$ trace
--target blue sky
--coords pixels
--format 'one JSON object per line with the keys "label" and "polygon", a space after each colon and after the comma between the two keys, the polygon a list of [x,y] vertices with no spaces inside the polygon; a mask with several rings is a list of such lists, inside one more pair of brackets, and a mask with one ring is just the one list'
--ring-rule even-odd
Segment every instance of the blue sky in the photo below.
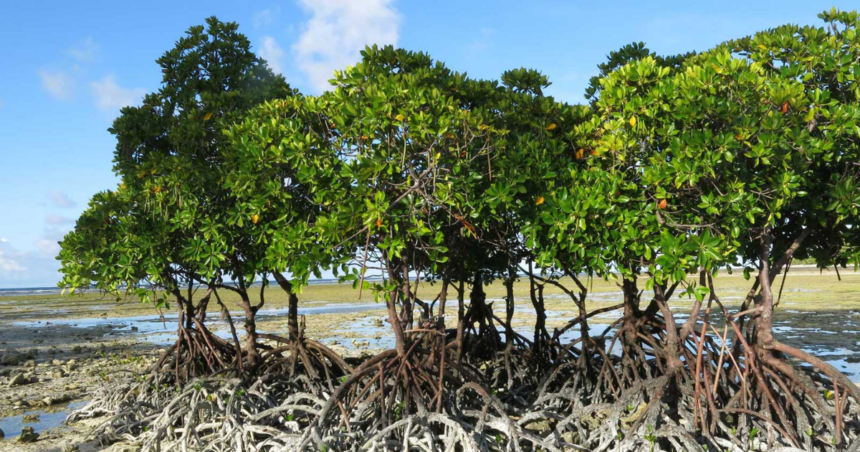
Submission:
{"label": "blue sky", "polygon": [[0,60],[3,64],[0,95],[0,288],[54,285],[57,280],[56,243],[71,227],[93,193],[115,187],[117,182],[110,167],[115,142],[106,130],[122,106],[139,102],[145,92],[157,90],[161,74],[154,62],[186,29],[212,15],[238,23],[257,51],[303,93],[315,94],[324,90],[332,70],[354,63],[364,44],[393,44],[413,50],[424,50],[454,69],[476,77],[497,78],[506,68],[525,67],[540,69],[554,83],[549,92],[565,102],[580,103],[588,79],[608,52],[632,41],[644,41],[655,52],[665,54],[706,49],[719,42],[785,23],[818,24],[817,13],[832,6],[844,9],[858,8],[856,1],[660,1],[415,1],[395,0],[175,1],[34,1],[5,3],[0,9]]}

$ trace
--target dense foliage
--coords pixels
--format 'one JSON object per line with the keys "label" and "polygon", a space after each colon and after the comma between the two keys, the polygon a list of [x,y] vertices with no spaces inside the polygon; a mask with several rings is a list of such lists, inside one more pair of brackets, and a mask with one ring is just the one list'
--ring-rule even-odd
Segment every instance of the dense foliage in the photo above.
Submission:
{"label": "dense foliage", "polygon": [[[233,25],[208,19],[208,30],[197,26],[158,62],[165,74],[163,89],[124,111],[111,130],[117,135],[116,170],[123,182],[117,190],[98,194],[62,245],[63,287],[134,292],[161,307],[169,295],[181,305],[179,340],[158,364],[175,369],[173,382],[225,369],[249,379],[279,375],[290,378],[282,411],[262,410],[248,422],[289,410],[301,431],[265,435],[271,447],[327,450],[389,448],[414,436],[430,435],[422,450],[561,450],[565,448],[713,450],[784,446],[831,451],[857,439],[859,390],[835,367],[779,341],[773,329],[774,280],[789,271],[793,259],[814,259],[820,267],[860,265],[860,236],[856,227],[860,205],[860,113],[858,13],[833,11],[820,14],[827,27],[781,26],[698,53],[661,57],[636,42],[610,54],[586,92],[590,105],[569,105],[544,94],[550,82],[541,72],[521,68],[504,72],[498,81],[473,79],[419,53],[388,47],[367,47],[356,65],[335,73],[331,90],[319,96],[301,96],[265,67]],[[301,287],[325,269],[385,302],[396,348],[352,364],[305,336],[295,313]],[[208,300],[220,290],[239,292],[245,329],[244,346],[233,328],[233,345],[212,335],[204,325]],[[258,334],[254,321],[270,276],[290,295],[289,335]],[[739,309],[723,305],[712,281],[720,272],[741,265],[752,287]],[[561,329],[547,330],[543,291],[548,285],[563,289],[580,314]],[[612,279],[622,291],[617,304],[588,311],[588,278]],[[499,278],[507,287],[503,310],[487,301],[482,286]],[[515,328],[514,312],[531,308],[535,318],[532,329]],[[592,328],[588,319],[611,311],[618,314],[611,326]],[[517,279],[529,284],[526,307],[513,294]],[[260,303],[250,302],[249,287],[261,280]],[[444,309],[453,292],[459,307],[454,315]],[[207,289],[195,305],[192,296],[194,284]],[[541,431],[527,426],[538,419],[550,426]]]}

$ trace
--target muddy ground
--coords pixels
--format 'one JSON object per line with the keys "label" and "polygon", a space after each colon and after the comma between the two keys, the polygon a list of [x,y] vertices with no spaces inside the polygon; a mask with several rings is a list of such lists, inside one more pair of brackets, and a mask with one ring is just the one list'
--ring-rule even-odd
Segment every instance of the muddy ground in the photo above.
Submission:
{"label": "muddy ground", "polygon": [[[93,421],[68,426],[62,423],[68,413],[86,403],[93,392],[106,383],[119,378],[129,378],[145,371],[174,337],[176,314],[168,310],[160,312],[133,299],[120,299],[94,294],[67,296],[51,293],[36,295],[18,293],[0,297],[0,427],[6,435],[0,441],[0,451],[60,451],[64,445],[78,445],[80,450],[135,450],[126,444],[104,446],[85,442],[86,434]],[[809,269],[795,269],[786,281],[776,318],[776,331],[782,340],[807,350],[829,361],[857,382],[860,378],[860,274],[843,271],[841,275]],[[305,315],[307,336],[322,341],[341,353],[350,356],[371,355],[393,345],[384,307],[366,294],[362,301],[348,285],[315,285],[306,288],[300,299],[301,313]],[[258,328],[263,331],[284,334],[286,299],[274,289],[266,291],[266,306],[260,313]],[[576,315],[574,304],[559,289],[548,287],[545,291],[549,329],[560,327]],[[739,304],[751,284],[737,273],[733,275],[722,274],[715,280],[722,300],[730,306]],[[528,283],[521,282],[516,286],[517,308],[514,325],[522,334],[529,335],[535,316],[528,295]],[[612,305],[620,302],[620,291],[612,281],[590,281],[589,310]],[[499,315],[503,317],[502,285],[494,284],[487,287],[487,295]],[[211,328],[226,338],[229,333],[226,323],[219,321],[217,312],[210,314]],[[450,291],[447,323],[453,326],[456,314],[456,292]],[[22,428],[30,428],[40,435],[34,442],[20,443]],[[432,299],[439,287],[426,284],[419,289],[419,297]],[[619,313],[609,313],[595,318],[596,328],[611,322]],[[683,315],[690,303],[686,298],[674,301],[673,308]],[[227,298],[228,307],[236,308],[235,300]]]}

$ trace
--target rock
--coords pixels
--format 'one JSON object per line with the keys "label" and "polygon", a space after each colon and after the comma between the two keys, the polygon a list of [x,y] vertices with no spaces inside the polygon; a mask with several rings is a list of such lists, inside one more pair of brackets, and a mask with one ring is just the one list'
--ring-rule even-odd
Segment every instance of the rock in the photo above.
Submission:
{"label": "rock", "polygon": [[8,352],[3,354],[0,358],[0,364],[5,365],[18,365],[21,360],[21,356],[17,353],[12,352]]}
{"label": "rock", "polygon": [[82,348],[80,345],[76,345],[72,350],[73,353],[78,354],[82,352]]}
{"label": "rock", "polygon": [[64,444],[61,448],[61,452],[78,452],[79,450],[78,446],[74,444]]}
{"label": "rock", "polygon": [[548,421],[542,420],[540,421],[532,422],[526,425],[525,428],[527,430],[539,433],[544,432],[550,430],[550,425]]}
{"label": "rock", "polygon": [[109,448],[104,451],[107,452],[138,452],[140,449],[140,447],[134,444],[122,443],[116,443]]}
{"label": "rock", "polygon": [[135,326],[132,326],[131,328],[131,332],[138,332],[139,330],[139,328]]}
{"label": "rock", "polygon": [[60,366],[64,363],[62,361],[58,359],[55,359],[51,361],[54,366]]}
{"label": "rock", "polygon": [[50,406],[70,401],[72,399],[71,395],[67,394],[62,394],[55,397],[45,397],[42,401],[45,406]]}
{"label": "rock", "polygon": [[5,437],[5,435],[2,429],[0,429],[0,439],[6,438]]}
{"label": "rock", "polygon": [[37,441],[39,434],[34,431],[33,427],[23,427],[21,434],[18,438],[19,443],[31,443]]}
{"label": "rock", "polygon": [[27,360],[24,364],[23,363],[24,367],[35,367],[36,365],[35,361],[31,359],[29,360]]}
{"label": "rock", "polygon": [[23,385],[30,383],[30,379],[23,374],[24,373],[20,373],[13,376],[9,381],[7,386],[11,387]]}
{"label": "rock", "polygon": [[14,369],[8,368],[2,368],[4,369],[0,369],[0,376],[7,376],[11,374],[13,370]]}

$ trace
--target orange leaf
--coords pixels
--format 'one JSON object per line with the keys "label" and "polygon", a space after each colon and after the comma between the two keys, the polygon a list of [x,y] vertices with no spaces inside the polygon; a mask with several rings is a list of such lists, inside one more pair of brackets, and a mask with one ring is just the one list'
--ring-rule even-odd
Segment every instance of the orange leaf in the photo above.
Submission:
{"label": "orange leaf", "polygon": [[252,214],[251,216],[251,220],[253,224],[257,224],[259,220],[259,216],[256,214]]}
{"label": "orange leaf", "polygon": [[546,128],[547,131],[551,131],[555,129],[558,126],[554,123],[550,123]]}
{"label": "orange leaf", "polygon": [[663,210],[667,209],[668,205],[667,201],[666,199],[662,199],[658,204],[659,209]]}
{"label": "orange leaf", "polygon": [[210,120],[212,118],[213,114],[214,113],[210,112],[204,115],[203,119],[206,121]]}
{"label": "orange leaf", "polygon": [[381,218],[377,218],[376,223],[377,227],[381,228],[383,224],[383,222]]}
{"label": "orange leaf", "polygon": [[545,199],[543,196],[539,196],[535,201],[536,205],[540,205],[544,203]]}
{"label": "orange leaf", "polygon": [[789,103],[788,102],[784,102],[781,108],[781,112],[782,114],[786,114],[787,112],[789,107]]}

